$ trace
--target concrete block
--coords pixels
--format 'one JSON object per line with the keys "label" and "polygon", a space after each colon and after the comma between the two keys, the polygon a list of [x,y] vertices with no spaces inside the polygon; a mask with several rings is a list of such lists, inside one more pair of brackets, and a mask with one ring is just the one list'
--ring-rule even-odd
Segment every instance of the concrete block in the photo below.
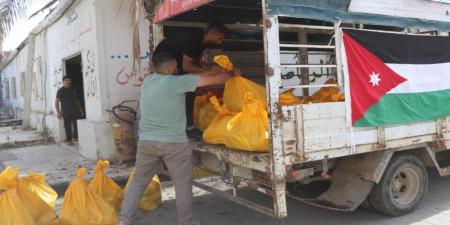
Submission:
{"label": "concrete block", "polygon": [[111,160],[115,160],[115,146],[112,133],[112,126],[107,122],[101,122],[85,120],[78,120],[78,124],[79,148],[80,154],[89,159],[93,160],[106,159]]}

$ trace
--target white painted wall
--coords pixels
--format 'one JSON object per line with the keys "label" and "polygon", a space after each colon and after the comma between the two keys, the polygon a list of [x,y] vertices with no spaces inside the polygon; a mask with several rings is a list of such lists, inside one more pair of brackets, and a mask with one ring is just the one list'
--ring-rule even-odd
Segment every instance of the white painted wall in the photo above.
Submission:
{"label": "white painted wall", "polygon": [[[106,110],[125,100],[138,99],[140,94],[140,85],[144,76],[148,71],[149,54],[148,49],[148,36],[149,22],[145,19],[144,12],[140,23],[142,62],[141,70],[136,73],[132,73],[132,28],[129,13],[130,2],[118,0],[83,0],[76,3],[60,18],[37,35],[33,63],[32,93],[31,100],[31,126],[42,131],[45,125],[58,142],[66,140],[62,120],[57,120],[54,105],[57,90],[62,86],[62,77],[66,74],[64,61],[80,53],[82,57],[82,64],[86,115],[86,119],[78,121],[79,128],[80,152],[91,159],[104,158],[114,158],[115,150],[111,129],[110,115]],[[25,48],[2,72],[3,79],[10,81],[11,76],[19,77],[20,71],[25,71],[27,52]],[[19,99],[6,101],[11,105],[23,109],[23,96]],[[20,79],[17,78],[17,90],[20,91]]]}
{"label": "white painted wall", "polygon": [[51,133],[55,133],[55,120],[53,112],[54,99],[49,99],[52,91],[51,86],[49,80],[49,75],[48,71],[46,54],[47,41],[45,37],[46,32],[45,31],[36,36],[35,49],[35,53],[33,67],[32,89],[31,100],[31,106],[30,123],[31,127],[35,128],[41,131],[44,129],[44,125],[48,128]]}
{"label": "white painted wall", "polygon": [[94,0],[83,0],[70,9],[55,23],[49,27],[46,36],[46,51],[41,51],[39,55],[47,59],[47,65],[48,81],[51,85],[48,95],[52,103],[56,96],[57,89],[62,86],[62,78],[65,74],[64,60],[72,57],[78,54],[82,54],[83,70],[83,79],[85,92],[84,95],[86,103],[86,116],[88,120],[101,121],[102,117],[101,98],[98,83],[99,78],[97,56],[97,41],[95,33],[96,26],[95,21],[95,15]]}
{"label": "white painted wall", "polygon": [[[105,107],[109,109],[113,106],[125,100],[138,99],[140,95],[140,86],[142,83],[144,75],[149,72],[148,66],[150,57],[148,39],[149,25],[149,21],[144,18],[140,21],[140,33],[141,69],[134,74],[132,70],[132,23],[129,11],[131,1],[113,0],[97,0],[97,10],[98,20],[101,25],[98,26],[99,38],[99,48],[103,50],[102,53],[103,57],[99,59],[102,65],[100,69],[105,76],[105,83],[107,87],[107,95],[109,100],[103,103],[108,103]],[[144,12],[142,12],[143,18]]]}
{"label": "white painted wall", "polygon": [[[24,101],[24,96],[23,98],[24,90],[21,86],[22,78],[21,73],[26,71],[26,62],[28,49],[26,45],[16,56],[1,72],[2,86],[3,84],[2,93],[2,101],[4,104],[4,111],[12,115],[16,118],[22,118],[22,112]],[[15,80],[15,89],[13,86],[13,77]],[[7,91],[9,92],[9,99],[5,98],[8,96]],[[13,92],[15,90],[16,93],[14,97]],[[6,87],[8,82],[9,90]]]}

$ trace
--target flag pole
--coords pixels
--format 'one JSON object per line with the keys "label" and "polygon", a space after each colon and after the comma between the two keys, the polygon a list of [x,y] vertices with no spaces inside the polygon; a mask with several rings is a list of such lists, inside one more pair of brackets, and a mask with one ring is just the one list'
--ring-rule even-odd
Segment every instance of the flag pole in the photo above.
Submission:
{"label": "flag pole", "polygon": [[336,41],[338,47],[339,53],[341,65],[341,68],[337,68],[343,71],[342,76],[343,74],[344,82],[345,107],[346,111],[346,124],[349,129],[350,152],[350,154],[354,154],[354,153],[356,149],[354,137],[354,133],[351,114],[352,114],[351,109],[351,103],[350,84],[348,68],[347,59],[344,45],[343,44],[343,32],[341,28],[337,27],[335,33],[336,37]]}

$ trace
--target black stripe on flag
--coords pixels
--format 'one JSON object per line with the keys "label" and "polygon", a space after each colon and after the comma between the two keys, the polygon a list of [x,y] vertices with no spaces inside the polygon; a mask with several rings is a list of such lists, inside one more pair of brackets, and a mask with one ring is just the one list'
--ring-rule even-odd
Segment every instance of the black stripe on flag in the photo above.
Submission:
{"label": "black stripe on flag", "polygon": [[344,32],[352,37],[356,41],[367,49],[379,58],[385,63],[406,64],[430,64],[450,62],[450,37],[438,36],[411,35],[387,33],[349,29],[343,29]]}

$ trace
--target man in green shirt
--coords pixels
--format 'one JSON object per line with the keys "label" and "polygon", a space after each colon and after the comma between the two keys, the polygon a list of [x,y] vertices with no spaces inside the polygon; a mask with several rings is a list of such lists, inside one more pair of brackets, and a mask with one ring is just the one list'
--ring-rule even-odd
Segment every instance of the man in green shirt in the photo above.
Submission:
{"label": "man in green shirt", "polygon": [[136,174],[126,193],[119,216],[119,225],[130,225],[138,206],[139,201],[146,187],[160,167],[162,162],[166,164],[175,186],[178,225],[192,225],[192,171],[193,167],[192,148],[186,135],[186,120],[185,93],[194,91],[198,87],[225,83],[233,74],[228,72],[206,72],[195,75],[189,75],[175,76],[177,69],[177,62],[173,55],[165,53],[160,53],[152,58],[157,73],[147,76],[141,87],[141,97],[140,101],[141,119],[139,125],[139,140],[135,166],[136,166]]}

